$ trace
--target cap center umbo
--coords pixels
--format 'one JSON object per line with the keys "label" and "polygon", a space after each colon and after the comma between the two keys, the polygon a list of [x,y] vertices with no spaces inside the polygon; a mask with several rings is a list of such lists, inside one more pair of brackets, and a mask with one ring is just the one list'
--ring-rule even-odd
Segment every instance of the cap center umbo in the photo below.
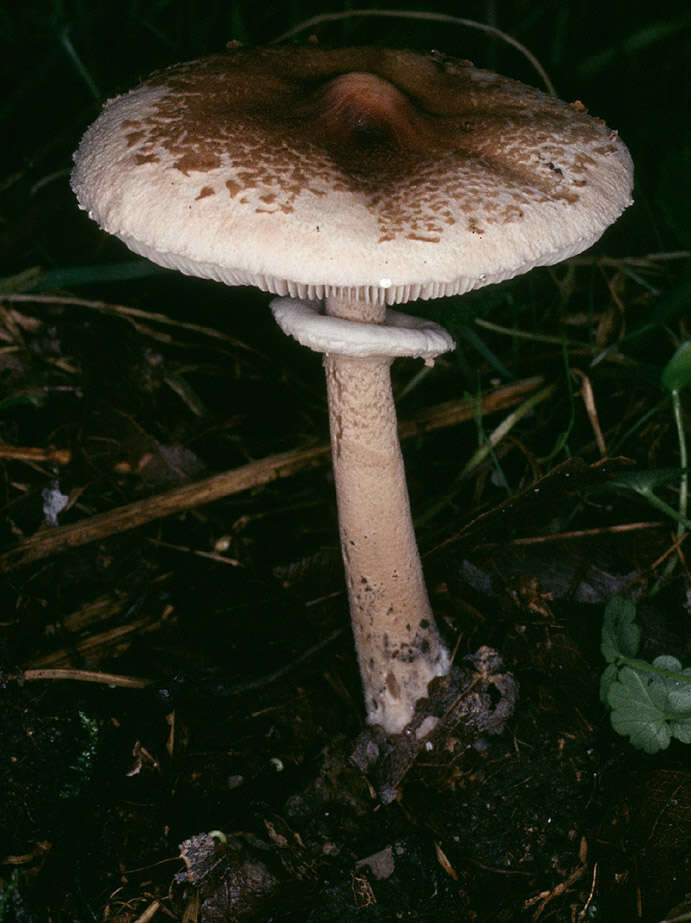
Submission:
{"label": "cap center umbo", "polygon": [[424,140],[428,133],[427,118],[417,108],[408,96],[387,80],[367,72],[350,72],[330,80],[318,94],[316,119],[324,138],[324,143],[335,152],[367,153],[378,149],[391,151],[402,150],[414,151],[424,149]]}

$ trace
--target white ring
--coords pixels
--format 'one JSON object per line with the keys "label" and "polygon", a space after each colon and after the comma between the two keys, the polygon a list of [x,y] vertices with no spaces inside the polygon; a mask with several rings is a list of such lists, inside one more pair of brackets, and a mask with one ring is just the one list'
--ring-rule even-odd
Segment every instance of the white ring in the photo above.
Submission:
{"label": "white ring", "polygon": [[275,318],[283,332],[293,337],[302,345],[318,352],[360,358],[383,357],[411,357],[429,360],[455,348],[455,342],[445,329],[432,321],[393,310],[387,309],[384,323],[378,324],[351,321],[321,314],[318,302],[285,297],[272,300],[270,305]]}

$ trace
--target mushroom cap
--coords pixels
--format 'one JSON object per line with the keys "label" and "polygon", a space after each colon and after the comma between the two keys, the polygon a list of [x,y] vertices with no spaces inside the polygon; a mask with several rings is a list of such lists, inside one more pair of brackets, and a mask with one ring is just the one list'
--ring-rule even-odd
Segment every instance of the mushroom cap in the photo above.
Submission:
{"label": "mushroom cap", "polygon": [[175,66],[150,77],[141,86],[108,102],[76,151],[72,185],[81,206],[107,231],[121,238],[130,249],[164,266],[231,284],[249,284],[280,295],[314,299],[332,295],[389,304],[456,294],[518,275],[538,265],[550,265],[589,247],[631,202],[632,164],[624,143],[601,120],[590,117],[580,103],[566,104],[530,87],[441,54],[369,47],[330,49],[309,45],[302,47],[232,47],[225,53]]}

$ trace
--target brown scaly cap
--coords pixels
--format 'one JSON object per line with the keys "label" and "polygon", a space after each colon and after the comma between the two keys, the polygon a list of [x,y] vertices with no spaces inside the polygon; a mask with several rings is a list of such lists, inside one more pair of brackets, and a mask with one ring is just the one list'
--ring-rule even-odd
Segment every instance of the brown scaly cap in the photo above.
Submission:
{"label": "brown scaly cap", "polygon": [[534,266],[552,264],[589,247],[631,202],[632,166],[628,151],[617,135],[577,103],[566,104],[525,85],[440,54],[362,47],[330,50],[311,45],[303,47],[234,48],[223,54],[175,66],[150,78],[138,88],[109,102],[85,135],[76,154],[72,185],[82,207],[107,231],[120,237],[131,249],[164,266],[233,284],[250,284],[275,293],[314,298],[335,294],[392,304],[459,293],[523,273]]}

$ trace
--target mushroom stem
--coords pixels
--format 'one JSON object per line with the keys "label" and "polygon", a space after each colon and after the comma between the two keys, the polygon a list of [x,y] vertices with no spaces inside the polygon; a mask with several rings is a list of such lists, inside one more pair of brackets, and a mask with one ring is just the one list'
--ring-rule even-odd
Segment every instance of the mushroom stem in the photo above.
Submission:
{"label": "mushroom stem", "polygon": [[[360,664],[368,723],[381,725],[388,733],[399,733],[412,719],[416,702],[427,695],[429,681],[448,672],[449,656],[439,637],[428,598],[414,532],[390,379],[391,357],[357,358],[327,353],[324,360],[329,408],[333,463],[339,515],[340,537],[356,648]],[[334,297],[326,298],[326,314],[380,324],[384,320],[385,306],[350,302]]]}

